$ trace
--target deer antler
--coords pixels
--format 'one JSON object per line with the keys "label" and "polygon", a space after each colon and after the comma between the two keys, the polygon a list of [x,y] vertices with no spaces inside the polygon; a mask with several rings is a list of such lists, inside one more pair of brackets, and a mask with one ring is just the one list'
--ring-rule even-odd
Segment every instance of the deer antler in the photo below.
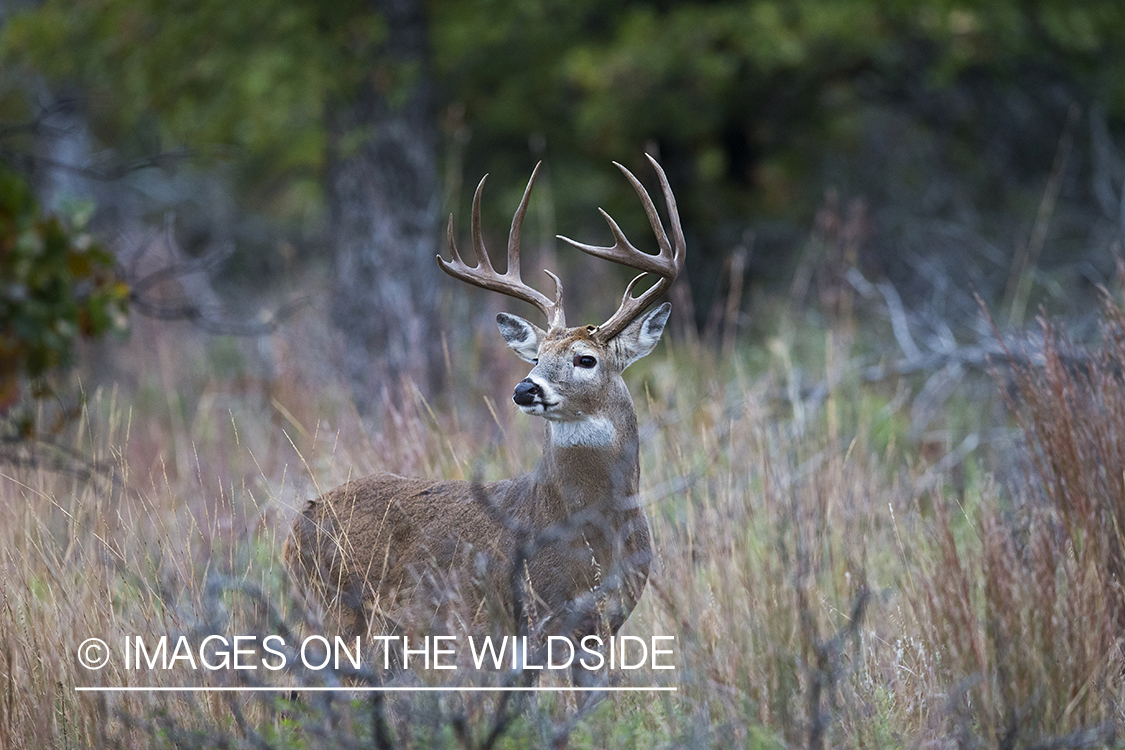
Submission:
{"label": "deer antler", "polygon": [[466,264],[457,250],[454,239],[452,213],[449,219],[447,232],[448,244],[452,254],[452,261],[446,261],[441,255],[437,256],[440,267],[448,274],[469,284],[500,293],[532,304],[545,315],[551,328],[565,327],[565,317],[562,302],[563,289],[559,277],[547,270],[543,271],[555,282],[555,298],[553,302],[543,294],[523,282],[520,273],[519,255],[522,225],[535,179],[541,162],[535,167],[513,219],[508,242],[507,268],[503,275],[496,271],[485,248],[481,231],[480,200],[487,174],[481,179],[473,198],[471,226],[474,247],[478,260],[478,266],[471,267]]}
{"label": "deer antler", "polygon": [[[636,177],[621,164],[614,162],[626,177],[641,200],[661,251],[655,255],[643,252],[634,247],[624,235],[619,226],[607,212],[599,208],[615,239],[615,244],[609,248],[580,243],[559,234],[558,238],[591,255],[625,265],[643,272],[629,282],[620,306],[610,319],[595,329],[593,335],[602,341],[609,341],[637,318],[652,301],[668,290],[682,269],[685,257],[686,245],[675,200],[665,173],[656,160],[646,154],[657,173],[662,189],[670,220],[673,239],[669,241],[652,199]],[[636,298],[631,295],[638,281],[649,272],[659,277],[658,282]]]}

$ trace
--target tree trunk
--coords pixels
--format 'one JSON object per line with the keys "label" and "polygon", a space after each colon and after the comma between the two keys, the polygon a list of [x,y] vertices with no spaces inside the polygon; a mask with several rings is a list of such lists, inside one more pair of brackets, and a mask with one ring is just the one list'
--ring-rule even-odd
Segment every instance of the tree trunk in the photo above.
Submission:
{"label": "tree trunk", "polygon": [[436,316],[436,289],[440,274],[435,261],[439,234],[439,204],[436,186],[436,140],[433,123],[424,8],[420,0],[373,0],[372,7],[386,23],[387,37],[382,56],[353,98],[336,104],[329,114],[330,140],[328,194],[332,224],[330,238],[336,266],[332,317],[345,339],[345,365],[359,412],[371,417],[381,394],[398,395],[405,378],[411,379],[424,389],[435,386],[440,378],[440,346]]}

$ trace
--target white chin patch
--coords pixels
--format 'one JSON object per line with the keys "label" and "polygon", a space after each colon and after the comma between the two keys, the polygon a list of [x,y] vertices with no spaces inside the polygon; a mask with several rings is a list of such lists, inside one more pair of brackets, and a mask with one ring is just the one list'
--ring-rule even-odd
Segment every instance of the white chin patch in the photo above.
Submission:
{"label": "white chin patch", "polygon": [[603,417],[594,417],[583,420],[577,421],[555,421],[550,423],[553,443],[558,447],[600,447],[612,444],[616,437],[616,431],[611,421]]}

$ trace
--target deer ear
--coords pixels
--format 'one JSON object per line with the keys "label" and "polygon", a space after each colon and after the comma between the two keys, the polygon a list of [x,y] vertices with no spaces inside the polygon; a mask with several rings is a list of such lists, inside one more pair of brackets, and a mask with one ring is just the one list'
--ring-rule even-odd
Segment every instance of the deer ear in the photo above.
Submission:
{"label": "deer ear", "polygon": [[622,331],[614,340],[618,351],[624,359],[623,369],[639,359],[649,354],[659,342],[670,313],[671,305],[667,301],[642,318],[633,322]]}
{"label": "deer ear", "polygon": [[539,343],[546,336],[545,332],[521,317],[504,313],[499,313],[496,318],[499,330],[510,348],[523,360],[534,364],[537,360]]}

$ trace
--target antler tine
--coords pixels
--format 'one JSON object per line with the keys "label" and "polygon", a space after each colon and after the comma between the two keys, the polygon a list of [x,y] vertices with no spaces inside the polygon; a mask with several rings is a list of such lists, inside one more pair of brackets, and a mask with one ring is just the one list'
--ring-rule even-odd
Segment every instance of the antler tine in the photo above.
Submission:
{"label": "antler tine", "polygon": [[[657,210],[650,196],[638,179],[626,168],[618,162],[614,162],[615,166],[623,173],[640,199],[647,215],[660,249],[660,257],[671,252],[668,238],[658,214]],[[652,161],[659,173],[663,174],[656,162]]]}
{"label": "antler tine", "polygon": [[448,274],[467,283],[530,303],[539,309],[546,317],[551,327],[566,327],[562,303],[562,285],[556,275],[546,271],[556,285],[554,302],[522,281],[520,273],[519,256],[521,230],[530,195],[539,168],[537,164],[529,181],[519,206],[513,218],[508,245],[508,265],[504,274],[496,272],[484,244],[481,228],[480,201],[483,188],[487,175],[482,178],[474,194],[471,218],[471,231],[474,246],[478,259],[478,265],[474,267],[467,265],[457,250],[454,238],[452,213],[449,219],[447,230],[447,240],[453,258],[447,262],[441,255],[437,256],[439,267]]}
{"label": "antler tine", "polygon": [[508,239],[507,254],[508,260],[507,273],[514,273],[518,278],[520,274],[520,264],[519,257],[522,226],[529,202],[530,193],[542,162],[538,162],[534,168],[519,205],[513,217]]}
{"label": "antler tine", "polygon": [[[666,174],[654,157],[646,153],[645,155],[656,171],[666,205],[673,235],[672,246],[673,259],[678,269],[682,267],[686,250],[686,242],[683,232],[676,201]],[[651,224],[663,228],[650,198],[646,205],[651,208],[648,212]],[[637,182],[636,187],[648,198],[647,194]]]}
{"label": "antler tine", "polygon": [[[675,200],[665,173],[656,160],[646,154],[658,175],[668,212],[672,231],[672,241],[670,242],[653,201],[638,179],[624,165],[614,162],[628,180],[641,200],[660,249],[657,255],[642,252],[630,243],[618,225],[608,213],[599,208],[615,239],[614,246],[606,247],[584,244],[560,235],[558,238],[591,255],[643,271],[628,284],[621,305],[611,318],[596,329],[595,335],[603,341],[612,339],[642,313],[647,306],[669,288],[682,269],[686,246]],[[659,277],[657,283],[635,298],[631,295],[636,285],[649,272]]]}
{"label": "antler tine", "polygon": [[496,274],[484,244],[481,227],[481,198],[484,185],[488,177],[487,172],[479,182],[474,194],[471,211],[471,233],[474,250],[478,259],[478,267],[484,268],[489,274]]}
{"label": "antler tine", "polygon": [[[508,265],[505,275],[513,275],[518,281],[520,277],[520,245],[523,221],[527,210],[532,189],[542,163],[542,160],[536,164],[514,216],[510,230],[508,244]],[[558,276],[544,268],[545,273],[553,280],[555,287],[555,298],[550,311],[544,310],[551,327],[565,327],[565,316],[562,302],[563,294],[562,283]]]}

